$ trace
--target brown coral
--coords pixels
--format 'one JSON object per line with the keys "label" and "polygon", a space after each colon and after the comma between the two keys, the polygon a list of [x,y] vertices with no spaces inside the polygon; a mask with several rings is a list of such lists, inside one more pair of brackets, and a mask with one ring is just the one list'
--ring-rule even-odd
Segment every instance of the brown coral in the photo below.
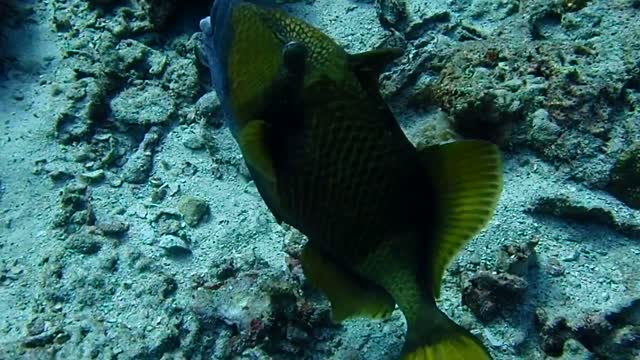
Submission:
{"label": "brown coral", "polygon": [[608,187],[610,192],[631,207],[636,208],[640,208],[640,142],[636,142],[624,152],[619,157],[611,173],[611,179]]}

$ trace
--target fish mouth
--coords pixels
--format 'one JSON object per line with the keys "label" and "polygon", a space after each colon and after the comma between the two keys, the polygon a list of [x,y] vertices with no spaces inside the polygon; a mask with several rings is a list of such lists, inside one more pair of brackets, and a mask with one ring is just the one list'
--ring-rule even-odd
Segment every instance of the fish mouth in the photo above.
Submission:
{"label": "fish mouth", "polygon": [[226,54],[231,41],[232,33],[232,15],[234,8],[242,2],[238,0],[215,0],[211,8],[209,16],[205,17],[198,23],[203,36],[203,42],[206,54],[207,63],[210,68],[215,66],[215,64],[225,65],[225,59],[217,58]]}
{"label": "fish mouth", "polygon": [[213,34],[213,30],[210,16],[208,16],[199,21],[199,27],[202,33],[206,36],[210,36]]}

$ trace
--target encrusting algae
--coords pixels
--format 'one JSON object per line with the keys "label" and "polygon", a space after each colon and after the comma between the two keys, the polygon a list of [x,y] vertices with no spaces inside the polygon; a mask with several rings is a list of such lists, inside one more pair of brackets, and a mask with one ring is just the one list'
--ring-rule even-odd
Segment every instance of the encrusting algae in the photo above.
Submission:
{"label": "encrusting algae", "polygon": [[331,302],[333,319],[339,321],[356,316],[381,317],[389,315],[397,303],[406,318],[408,329],[401,359],[489,359],[490,355],[480,341],[441,312],[435,302],[445,268],[454,255],[492,216],[501,191],[501,157],[496,145],[483,141],[459,141],[417,149],[409,142],[379,92],[378,77],[382,69],[402,53],[396,49],[381,49],[359,54],[349,54],[329,37],[313,27],[280,11],[239,0],[216,0],[209,16],[201,22],[205,50],[213,82],[227,120],[257,187],[265,202],[278,221],[290,224],[308,237],[301,259],[305,275],[311,283],[322,290]]}

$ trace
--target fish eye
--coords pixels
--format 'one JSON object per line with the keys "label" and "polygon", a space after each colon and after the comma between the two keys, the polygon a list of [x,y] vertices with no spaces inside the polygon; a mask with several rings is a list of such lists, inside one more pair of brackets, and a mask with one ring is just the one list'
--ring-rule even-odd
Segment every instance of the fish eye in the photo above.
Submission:
{"label": "fish eye", "polygon": [[290,70],[299,72],[304,70],[305,59],[307,55],[307,49],[305,45],[300,42],[296,41],[292,41],[285,44],[283,50],[283,61],[285,66]]}

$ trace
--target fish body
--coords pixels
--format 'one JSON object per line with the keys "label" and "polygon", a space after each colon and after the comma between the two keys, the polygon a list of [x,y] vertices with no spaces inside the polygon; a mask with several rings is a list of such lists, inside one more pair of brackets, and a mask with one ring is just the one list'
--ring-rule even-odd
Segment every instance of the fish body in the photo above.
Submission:
{"label": "fish body", "polygon": [[494,144],[478,141],[464,141],[417,150],[406,137],[379,93],[377,79],[382,68],[400,54],[397,50],[389,49],[351,55],[330,38],[315,28],[280,11],[237,0],[216,0],[209,19],[201,23],[212,79],[228,121],[259,191],[276,218],[297,228],[308,237],[301,259],[305,274],[311,283],[320,288],[331,301],[333,318],[338,321],[355,316],[383,317],[389,314],[397,304],[407,319],[408,329],[402,357],[408,359],[489,359],[489,355],[481,343],[436,308],[435,301],[444,269],[457,250],[485,224],[493,213],[501,189],[500,156]]}

